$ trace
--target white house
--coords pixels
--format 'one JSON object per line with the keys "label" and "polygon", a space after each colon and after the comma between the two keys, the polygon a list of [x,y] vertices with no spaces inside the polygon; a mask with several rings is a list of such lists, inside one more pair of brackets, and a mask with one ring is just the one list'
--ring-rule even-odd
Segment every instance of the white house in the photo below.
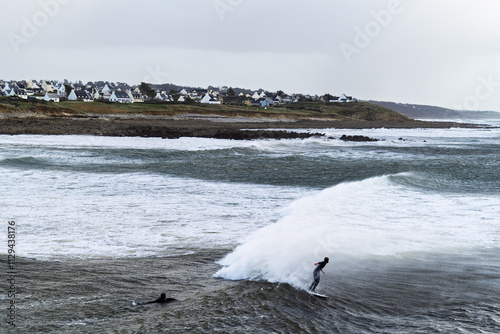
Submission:
{"label": "white house", "polygon": [[51,93],[47,92],[44,97],[44,100],[48,102],[60,102],[60,95],[59,97],[58,93]]}
{"label": "white house", "polygon": [[200,98],[197,92],[195,91],[192,92],[187,95],[191,98],[191,99],[195,101],[199,101],[200,99]]}
{"label": "white house", "polygon": [[101,98],[105,100],[109,100],[112,94],[113,93],[109,91],[101,94]]}
{"label": "white house", "polygon": [[337,100],[336,102],[352,102],[353,100],[352,96],[347,96],[344,94],[342,94]]}
{"label": "white house", "polygon": [[102,88],[101,93],[103,93],[103,94],[107,92],[111,91],[111,90],[108,85],[109,84],[104,84],[106,85]]}
{"label": "white house", "polygon": [[181,95],[185,96],[188,95],[188,92],[184,89],[183,88],[180,92],[180,96]]}
{"label": "white house", "polygon": [[133,100],[133,102],[136,103],[140,103],[144,102],[144,98],[142,94],[134,92],[131,93]]}
{"label": "white house", "polygon": [[134,103],[133,99],[125,92],[121,91],[114,91],[109,98],[109,101],[113,102],[126,103]]}
{"label": "white house", "polygon": [[42,89],[47,92],[53,92],[53,88],[51,83],[47,81],[43,81],[42,84]]}
{"label": "white house", "polygon": [[68,100],[72,101],[76,101],[77,99],[76,92],[75,94],[75,89],[72,89],[71,93],[68,96]]}
{"label": "white house", "polygon": [[170,101],[170,99],[168,95],[163,92],[157,92],[157,93],[154,99],[160,101]]}
{"label": "white house", "polygon": [[69,95],[68,96],[68,100],[73,101],[77,101],[77,100],[85,102],[93,102],[93,98],[92,97],[88,92],[83,90],[79,90],[73,89]]}
{"label": "white house", "polygon": [[60,86],[57,91],[57,95],[60,97],[66,97],[67,93],[66,95],[66,89],[64,84]]}
{"label": "white house", "polygon": [[260,95],[257,91],[252,95],[252,99],[257,100],[262,97]]}
{"label": "white house", "polygon": [[277,95],[276,96],[274,99],[274,103],[276,104],[280,104],[283,103],[283,100],[281,96]]}
{"label": "white house", "polygon": [[94,88],[93,91],[92,98],[93,96],[94,100],[97,100],[101,98],[102,96],[99,91],[98,89]]}
{"label": "white house", "polygon": [[32,80],[30,80],[27,85],[27,88],[30,89],[39,89],[40,87],[37,83],[36,81]]}
{"label": "white house", "polygon": [[212,104],[221,104],[220,100],[214,98],[214,97],[207,93],[200,101],[201,103]]}
{"label": "white house", "polygon": [[10,92],[6,95],[11,96],[16,96],[23,99],[28,99],[28,96],[26,90],[17,88],[14,88],[10,90]]}

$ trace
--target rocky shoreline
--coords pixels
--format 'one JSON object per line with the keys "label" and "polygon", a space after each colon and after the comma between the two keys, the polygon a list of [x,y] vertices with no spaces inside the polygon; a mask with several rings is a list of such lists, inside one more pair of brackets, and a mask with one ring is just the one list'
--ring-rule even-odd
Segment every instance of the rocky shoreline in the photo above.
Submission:
{"label": "rocky shoreline", "polygon": [[213,118],[187,117],[145,117],[141,115],[127,115],[123,118],[119,115],[88,115],[56,116],[10,115],[4,113],[0,119],[0,134],[16,135],[23,134],[121,136],[157,137],[171,139],[183,137],[198,137],[241,140],[264,139],[278,139],[305,138],[324,135],[317,132],[291,131],[295,129],[320,129],[333,128],[352,129],[375,128],[435,128],[470,127],[474,125],[453,122],[393,121],[342,120],[328,119],[284,119],[280,120],[261,118],[231,118],[214,116]]}

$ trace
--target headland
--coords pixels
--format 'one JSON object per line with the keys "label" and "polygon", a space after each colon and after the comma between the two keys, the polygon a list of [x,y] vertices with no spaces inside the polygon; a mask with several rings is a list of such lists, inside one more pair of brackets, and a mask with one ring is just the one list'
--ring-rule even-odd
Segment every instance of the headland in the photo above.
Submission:
{"label": "headland", "polygon": [[[334,128],[353,129],[376,128],[436,128],[469,127],[474,125],[450,122],[431,122],[414,120],[395,111],[367,102],[334,103],[314,102],[296,103],[292,105],[269,108],[250,106],[213,105],[166,103],[142,103],[133,104],[69,101],[57,103],[41,101],[26,100],[15,98],[0,98],[0,134],[16,135],[22,134],[123,136],[159,137],[164,138],[195,137],[234,139],[256,139],[273,138],[277,139],[296,138],[305,138],[323,134],[315,132],[304,132],[303,129],[319,129]],[[300,128],[300,132],[292,131]]]}

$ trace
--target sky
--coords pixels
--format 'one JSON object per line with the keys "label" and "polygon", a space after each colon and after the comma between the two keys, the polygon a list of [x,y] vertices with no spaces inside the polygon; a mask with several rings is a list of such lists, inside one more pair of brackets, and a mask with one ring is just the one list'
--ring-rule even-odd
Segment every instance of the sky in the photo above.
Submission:
{"label": "sky", "polygon": [[277,0],[77,0],[2,0],[0,4],[0,21],[3,27],[0,33],[0,80],[26,80],[35,79],[127,82],[132,85],[147,82],[156,84],[167,83],[197,87],[226,86],[317,95],[328,93],[334,95],[347,94],[362,100],[374,100],[433,105],[462,110],[500,110],[500,1],[496,0]]}

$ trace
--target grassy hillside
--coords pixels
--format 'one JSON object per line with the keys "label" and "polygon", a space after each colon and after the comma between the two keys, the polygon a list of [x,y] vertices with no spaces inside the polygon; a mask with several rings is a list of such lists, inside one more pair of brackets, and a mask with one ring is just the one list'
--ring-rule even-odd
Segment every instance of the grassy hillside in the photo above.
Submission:
{"label": "grassy hillside", "polygon": [[218,115],[232,117],[239,116],[302,119],[343,120],[390,121],[402,122],[409,121],[409,118],[401,114],[381,106],[365,102],[353,103],[339,103],[305,102],[266,108],[250,106],[228,105],[209,105],[196,103],[192,104],[162,103],[141,103],[127,104],[96,102],[86,102],[68,101],[57,103],[7,98],[0,98],[0,113],[14,114],[18,113],[31,114],[39,116],[89,116],[89,114],[106,115],[118,114],[139,115],[159,115],[172,116],[184,114]]}

